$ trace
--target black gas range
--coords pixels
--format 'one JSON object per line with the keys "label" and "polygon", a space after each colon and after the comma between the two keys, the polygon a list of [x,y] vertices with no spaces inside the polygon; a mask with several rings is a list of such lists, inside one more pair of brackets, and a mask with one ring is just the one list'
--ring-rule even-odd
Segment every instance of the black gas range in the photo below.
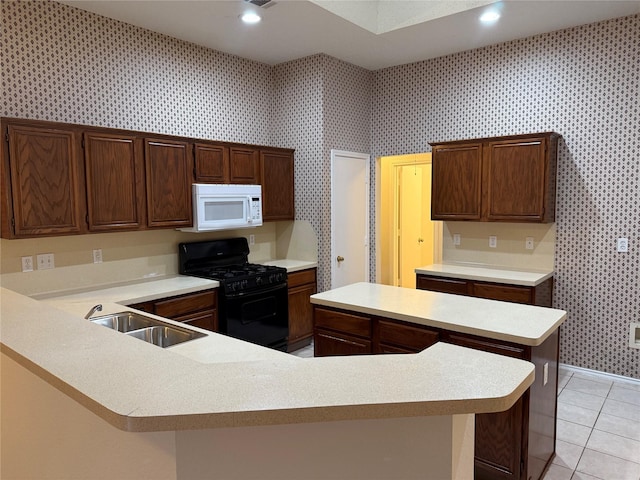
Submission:
{"label": "black gas range", "polygon": [[286,352],[288,333],[288,306],[287,273],[285,268],[249,263],[248,256],[250,251],[247,240],[244,236],[229,239],[179,243],[179,274],[216,280],[220,283],[218,302],[219,331],[230,336]]}

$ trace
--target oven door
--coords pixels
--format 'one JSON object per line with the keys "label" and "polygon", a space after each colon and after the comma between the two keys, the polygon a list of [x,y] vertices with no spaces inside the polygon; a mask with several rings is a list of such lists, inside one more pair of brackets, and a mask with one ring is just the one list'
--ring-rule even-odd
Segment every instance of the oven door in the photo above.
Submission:
{"label": "oven door", "polygon": [[225,293],[220,299],[220,326],[221,332],[233,337],[268,347],[285,351],[287,346],[288,328],[288,296],[287,283],[271,286],[248,292],[232,293]]}

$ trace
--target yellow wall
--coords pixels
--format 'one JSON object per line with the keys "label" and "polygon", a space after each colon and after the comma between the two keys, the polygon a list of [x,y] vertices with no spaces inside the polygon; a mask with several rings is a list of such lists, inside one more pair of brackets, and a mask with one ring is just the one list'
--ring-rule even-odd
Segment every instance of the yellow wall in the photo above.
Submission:
{"label": "yellow wall", "polygon": [[[416,164],[431,164],[431,153],[421,153],[380,158],[379,170],[380,174],[380,194],[379,198],[380,216],[378,225],[379,237],[378,251],[380,252],[378,266],[378,281],[384,284],[395,285],[394,278],[398,267],[395,256],[394,243],[394,221],[396,202],[395,198],[396,192],[396,171],[398,166],[405,166],[410,167]],[[430,222],[430,215],[424,216],[424,208],[416,201],[414,211],[404,212],[406,217],[418,218],[422,215],[425,221],[436,224],[436,234],[432,229],[425,239],[425,248],[433,252],[437,261],[440,257],[442,233],[438,230],[440,222]],[[430,185],[427,181],[423,188],[422,195],[430,196]],[[408,263],[415,263],[417,259],[407,259]],[[416,264],[412,267],[423,266]],[[412,204],[405,202],[405,206]]]}

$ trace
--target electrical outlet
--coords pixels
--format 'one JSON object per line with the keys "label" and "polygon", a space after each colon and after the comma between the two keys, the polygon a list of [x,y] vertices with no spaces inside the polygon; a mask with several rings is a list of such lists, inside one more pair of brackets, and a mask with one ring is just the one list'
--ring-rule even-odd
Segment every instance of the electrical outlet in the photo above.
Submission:
{"label": "electrical outlet", "polygon": [[461,242],[461,238],[460,234],[454,234],[453,237],[453,245],[455,246],[459,246]]}
{"label": "electrical outlet", "polygon": [[102,263],[103,260],[102,255],[102,250],[100,249],[94,249],[93,252],[93,263]]}
{"label": "electrical outlet", "polygon": [[525,242],[525,249],[529,250],[533,250],[534,248],[534,238],[532,237],[526,237]]}
{"label": "electrical outlet", "polygon": [[52,269],[55,267],[54,262],[54,256],[53,252],[48,254],[37,254],[37,269],[40,270]]}
{"label": "electrical outlet", "polygon": [[489,236],[489,247],[492,248],[497,248],[497,236]]}
{"label": "electrical outlet", "polygon": [[254,245],[255,243],[255,235],[251,234],[250,236],[249,234],[249,245]]}
{"label": "electrical outlet", "polygon": [[21,256],[22,268],[22,272],[32,272],[33,270],[33,257],[31,256],[23,256],[22,258]]}
{"label": "electrical outlet", "polygon": [[626,238],[618,238],[617,241],[617,252],[623,253],[627,253],[628,251],[628,239]]}

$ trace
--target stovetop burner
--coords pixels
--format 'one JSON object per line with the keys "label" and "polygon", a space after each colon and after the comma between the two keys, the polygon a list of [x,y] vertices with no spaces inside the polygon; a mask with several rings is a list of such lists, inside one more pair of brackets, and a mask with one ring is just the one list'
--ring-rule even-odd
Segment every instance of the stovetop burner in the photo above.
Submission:
{"label": "stovetop burner", "polygon": [[238,292],[276,285],[286,284],[287,278],[287,270],[280,267],[249,263],[248,258],[249,249],[245,238],[241,237],[227,240],[183,243],[179,245],[180,273],[219,281],[224,292]]}

